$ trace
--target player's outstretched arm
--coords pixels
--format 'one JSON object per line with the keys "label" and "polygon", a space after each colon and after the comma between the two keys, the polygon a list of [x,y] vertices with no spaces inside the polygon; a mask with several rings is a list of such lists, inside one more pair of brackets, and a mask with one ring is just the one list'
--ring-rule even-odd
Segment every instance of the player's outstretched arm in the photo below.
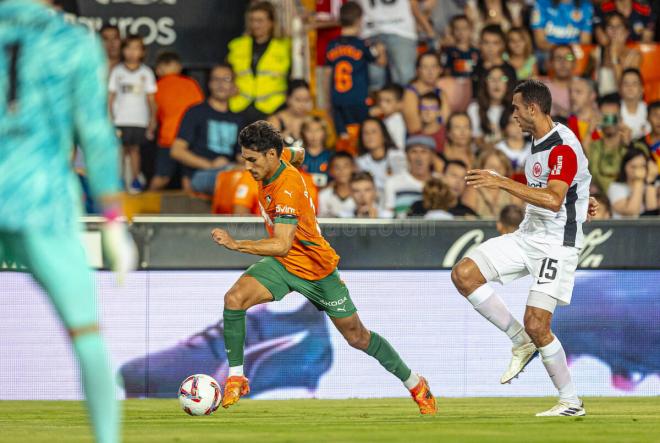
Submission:
{"label": "player's outstretched arm", "polygon": [[234,240],[227,231],[217,228],[212,230],[212,239],[218,244],[228,249],[250,254],[262,256],[286,256],[291,248],[294,240],[297,225],[290,223],[275,223],[274,232],[274,237],[257,240]]}
{"label": "player's outstretched arm", "polygon": [[477,170],[469,170],[466,177],[466,182],[468,186],[502,189],[530,204],[556,212],[560,210],[565,198],[569,186],[566,182],[559,180],[552,180],[548,182],[547,188],[532,188],[488,170]]}

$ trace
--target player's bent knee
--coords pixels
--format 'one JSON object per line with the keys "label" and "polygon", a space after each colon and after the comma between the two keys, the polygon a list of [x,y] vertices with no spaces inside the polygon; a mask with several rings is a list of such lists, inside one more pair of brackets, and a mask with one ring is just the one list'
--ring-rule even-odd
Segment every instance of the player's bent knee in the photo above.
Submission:
{"label": "player's bent knee", "polygon": [[525,320],[525,330],[535,343],[542,340],[550,334],[550,327],[541,320],[535,317],[531,317],[526,319]]}
{"label": "player's bent knee", "polygon": [[243,291],[232,288],[224,295],[224,306],[226,309],[239,310],[247,309],[250,306],[247,306],[247,295]]}
{"label": "player's bent knee", "polygon": [[362,350],[366,350],[368,348],[370,339],[369,334],[364,334],[359,331],[354,331],[356,332],[351,332],[345,336],[346,341],[351,347]]}
{"label": "player's bent knee", "polygon": [[475,262],[468,258],[463,258],[452,268],[451,275],[452,282],[462,295],[467,296],[475,289],[483,284],[485,282],[479,282],[479,270]]}

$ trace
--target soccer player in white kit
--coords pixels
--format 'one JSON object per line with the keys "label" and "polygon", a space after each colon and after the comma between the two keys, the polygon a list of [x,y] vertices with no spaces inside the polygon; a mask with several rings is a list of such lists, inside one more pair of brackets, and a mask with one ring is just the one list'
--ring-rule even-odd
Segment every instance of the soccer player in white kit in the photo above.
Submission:
{"label": "soccer player in white kit", "polygon": [[[552,100],[550,92],[544,84],[533,79],[519,83],[513,93],[513,116],[523,131],[533,135],[532,151],[525,163],[527,186],[487,170],[470,170],[466,178],[467,184],[476,188],[499,188],[527,202],[525,218],[516,232],[491,239],[474,249],[453,268],[451,276],[456,289],[474,306],[475,310],[508,335],[513,343],[513,356],[509,366],[500,381],[508,384],[539,353],[550,378],[559,392],[559,401],[554,407],[536,416],[579,416],[587,414],[571,379],[565,353],[559,339],[551,333],[551,321],[555,307],[570,304],[579,253],[583,243],[582,223],[586,221],[590,209],[589,189],[591,178],[588,168],[588,162],[580,143],[572,131],[562,124],[555,123],[550,116]],[[530,274],[533,279],[524,316],[524,328],[512,315],[502,300],[487,283],[494,280],[503,284]]]}

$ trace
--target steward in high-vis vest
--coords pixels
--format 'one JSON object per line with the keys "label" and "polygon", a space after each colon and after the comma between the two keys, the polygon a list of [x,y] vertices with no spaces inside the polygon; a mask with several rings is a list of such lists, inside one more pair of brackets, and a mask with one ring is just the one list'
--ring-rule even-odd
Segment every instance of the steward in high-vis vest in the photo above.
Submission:
{"label": "steward in high-vis vest", "polygon": [[227,57],[228,63],[232,65],[236,76],[236,85],[239,93],[230,99],[230,110],[236,113],[244,110],[254,103],[254,107],[262,113],[269,115],[273,113],[285,102],[289,71],[291,63],[291,47],[290,40],[286,38],[271,38],[268,45],[256,64],[256,73],[253,69],[253,57],[254,39],[249,34],[233,39],[229,44],[229,53]]}

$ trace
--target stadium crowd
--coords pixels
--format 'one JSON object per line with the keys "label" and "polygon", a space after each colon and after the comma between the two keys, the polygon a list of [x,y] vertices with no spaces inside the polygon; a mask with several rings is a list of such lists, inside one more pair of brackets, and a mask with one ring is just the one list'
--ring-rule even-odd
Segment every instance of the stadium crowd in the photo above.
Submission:
{"label": "stadium crowd", "polygon": [[[197,197],[211,199],[214,214],[259,214],[256,183],[242,165],[237,136],[243,125],[264,118],[280,130],[287,145],[303,145],[307,155],[301,168],[320,217],[419,218],[445,219],[457,217],[496,218],[504,211],[512,213],[523,203],[504,191],[466,188],[464,178],[470,168],[484,168],[524,182],[525,159],[531,148],[531,138],[522,133],[512,116],[511,97],[518,80],[540,78],[553,92],[553,117],[574,131],[583,145],[593,177],[591,193],[600,201],[599,219],[658,215],[660,152],[660,68],[655,60],[660,54],[656,30],[657,4],[634,0],[461,0],[318,0],[316,13],[302,17],[316,38],[316,68],[310,81],[291,77],[292,41],[278,32],[276,9],[269,1],[252,1],[246,11],[246,33],[230,41],[227,58],[211,68],[205,93],[195,80],[185,75],[179,54],[160,52],[153,70],[144,64],[145,48],[141,38],[132,34],[121,39],[118,28],[106,25],[100,32],[108,56],[111,113],[125,151],[124,176],[128,192],[155,191],[179,186]],[[147,183],[140,146],[155,139],[155,172]]]}

